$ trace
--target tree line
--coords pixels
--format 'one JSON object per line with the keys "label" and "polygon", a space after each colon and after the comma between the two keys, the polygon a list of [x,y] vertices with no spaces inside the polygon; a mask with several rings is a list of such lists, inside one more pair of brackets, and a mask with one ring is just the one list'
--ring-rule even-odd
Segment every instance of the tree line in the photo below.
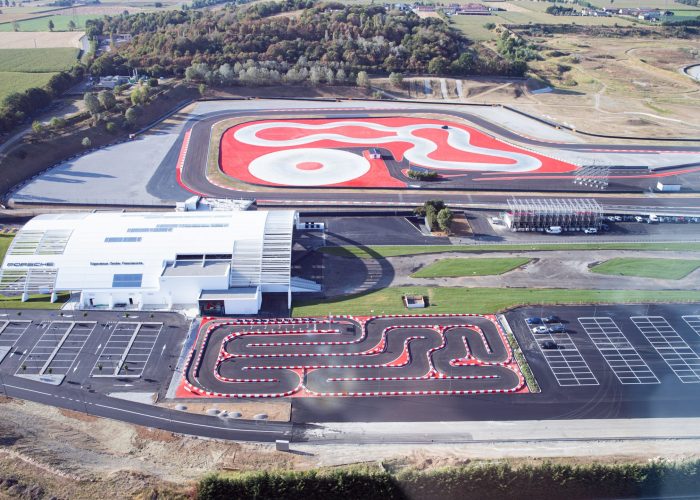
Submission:
{"label": "tree line", "polygon": [[382,470],[366,468],[336,469],[328,471],[280,472],[264,472],[222,476],[213,475],[200,480],[195,497],[201,500],[266,498],[343,500],[355,498],[391,500],[439,498],[445,500],[476,498],[483,500],[529,499],[573,500],[596,498],[635,498],[646,497],[661,498],[686,495],[696,496],[700,485],[700,461],[676,463],[661,461],[651,461],[643,464],[602,464],[562,465],[546,463],[515,468],[507,464],[484,464],[440,469],[428,472],[408,470],[395,475]]}
{"label": "tree line", "polygon": [[[390,11],[379,5],[348,5],[328,2],[304,9],[304,0],[290,0],[281,6],[272,8],[265,3],[246,7],[231,6],[215,11],[159,12],[107,17],[87,27],[90,33],[132,33],[133,40],[98,58],[90,70],[96,75],[112,74],[116,69],[138,68],[152,74],[184,76],[187,68],[195,64],[206,64],[211,68],[251,61],[266,69],[272,64],[294,66],[303,57],[311,66],[320,65],[337,70],[388,74],[392,72],[431,74],[522,76],[526,68],[522,63],[491,53],[486,56],[472,46],[471,42],[440,19],[419,17],[411,12]],[[293,9],[303,8],[298,16],[257,17],[282,9]],[[242,8],[255,14],[250,16],[239,14]]]}

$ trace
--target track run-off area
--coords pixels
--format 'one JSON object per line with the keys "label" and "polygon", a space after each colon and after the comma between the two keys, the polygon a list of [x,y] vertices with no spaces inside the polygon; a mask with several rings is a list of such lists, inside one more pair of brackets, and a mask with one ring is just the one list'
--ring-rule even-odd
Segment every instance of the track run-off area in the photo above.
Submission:
{"label": "track run-off area", "polygon": [[252,319],[221,319],[203,318],[197,339],[189,355],[177,396],[185,398],[196,396],[223,398],[439,396],[528,392],[525,383],[500,325],[495,317],[469,314],[444,315],[396,315],[367,317],[333,316],[328,318]]}

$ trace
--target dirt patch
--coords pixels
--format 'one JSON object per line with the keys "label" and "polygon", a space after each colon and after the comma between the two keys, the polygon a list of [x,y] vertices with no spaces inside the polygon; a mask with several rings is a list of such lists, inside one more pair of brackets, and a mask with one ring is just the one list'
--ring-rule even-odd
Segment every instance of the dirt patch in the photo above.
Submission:
{"label": "dirt patch", "polygon": [[222,413],[225,412],[230,415],[237,412],[241,414],[239,418],[252,420],[257,414],[265,414],[268,416],[267,420],[272,421],[288,422],[291,417],[291,402],[285,401],[252,401],[248,400],[232,401],[209,400],[205,402],[199,401],[184,401],[170,402],[157,402],[157,406],[173,409],[181,405],[185,407],[185,410],[181,410],[189,413],[206,414],[209,410],[216,409]]}
{"label": "dirt patch", "polygon": [[59,413],[64,416],[70,418],[78,420],[85,422],[95,422],[98,418],[98,417],[90,415],[84,413],[66,409],[58,409]]}
{"label": "dirt patch", "polygon": [[145,441],[154,441],[168,443],[177,442],[180,437],[171,432],[159,429],[145,427],[139,426],[135,426],[136,438]]}

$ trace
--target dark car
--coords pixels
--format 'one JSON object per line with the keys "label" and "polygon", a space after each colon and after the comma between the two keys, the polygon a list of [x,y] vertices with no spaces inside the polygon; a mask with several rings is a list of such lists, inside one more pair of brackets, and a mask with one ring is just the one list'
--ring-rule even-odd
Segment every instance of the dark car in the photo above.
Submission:
{"label": "dark car", "polygon": [[543,321],[547,323],[555,323],[560,322],[560,320],[558,316],[554,315],[550,315],[543,318]]}
{"label": "dark car", "polygon": [[565,333],[566,331],[564,325],[560,324],[551,325],[548,329],[550,333]]}
{"label": "dark car", "polygon": [[529,325],[541,324],[542,322],[542,318],[538,317],[530,317],[526,318],[526,323]]}
{"label": "dark car", "polygon": [[556,343],[556,342],[549,340],[542,342],[541,346],[543,349],[547,349],[549,350],[558,348],[558,346]]}

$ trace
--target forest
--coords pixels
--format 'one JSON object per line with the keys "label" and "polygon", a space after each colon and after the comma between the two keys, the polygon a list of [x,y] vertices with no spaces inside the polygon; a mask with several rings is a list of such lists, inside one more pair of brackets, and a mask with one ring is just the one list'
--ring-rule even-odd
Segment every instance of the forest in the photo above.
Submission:
{"label": "forest", "polygon": [[[308,0],[288,0],[281,3],[267,2],[244,6],[230,6],[214,11],[172,11],[108,17],[90,25],[91,34],[132,33],[132,41],[96,59],[91,68],[92,75],[124,74],[134,67],[155,76],[184,76],[190,66],[209,68],[214,74],[218,68],[236,66],[234,77],[252,66],[278,74],[283,82],[289,71],[293,80],[301,72],[310,74],[315,67],[323,75],[340,70],[350,78],[362,70],[374,75],[398,72],[406,74],[483,75],[522,76],[527,68],[526,63],[475,47],[468,39],[438,18],[420,18],[412,12],[389,11],[383,6],[326,3],[314,5]],[[294,11],[294,15],[279,14]]]}

